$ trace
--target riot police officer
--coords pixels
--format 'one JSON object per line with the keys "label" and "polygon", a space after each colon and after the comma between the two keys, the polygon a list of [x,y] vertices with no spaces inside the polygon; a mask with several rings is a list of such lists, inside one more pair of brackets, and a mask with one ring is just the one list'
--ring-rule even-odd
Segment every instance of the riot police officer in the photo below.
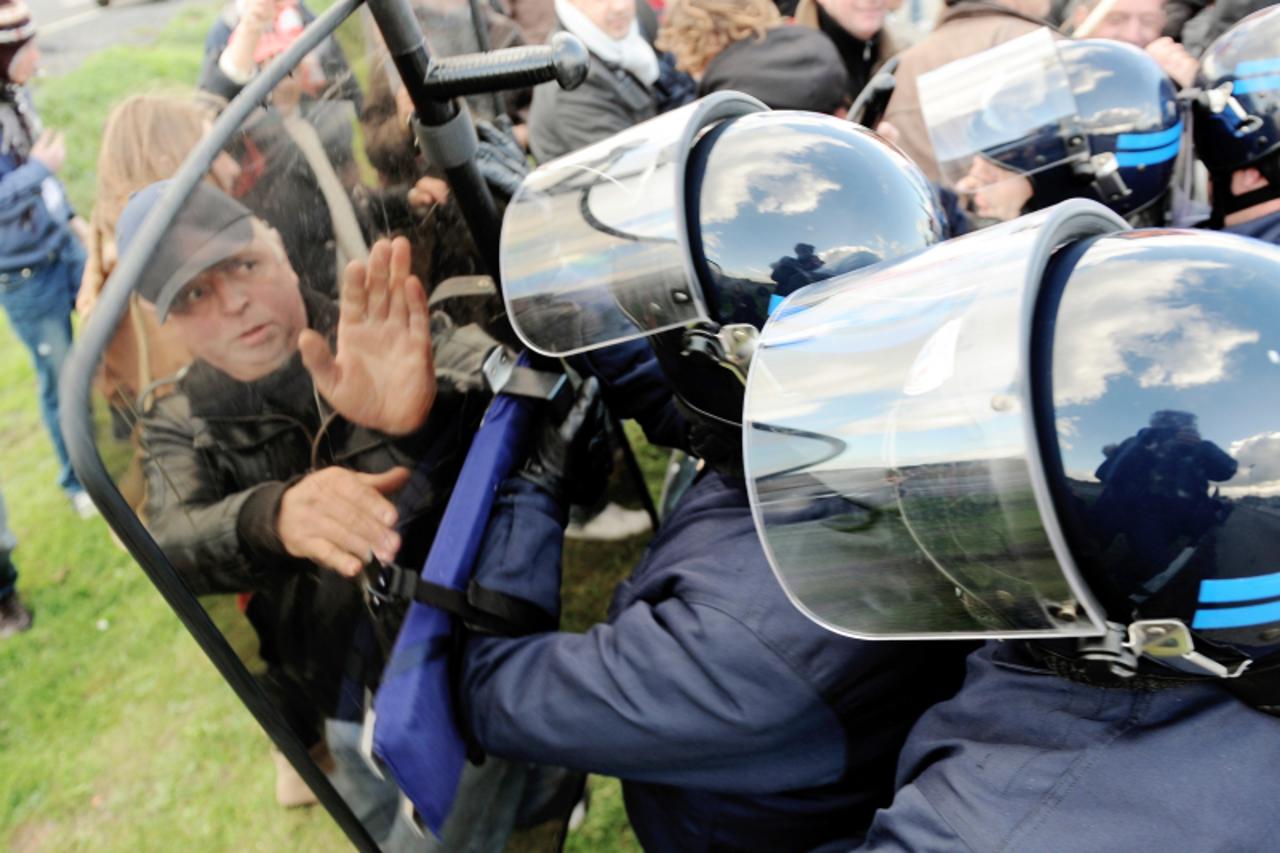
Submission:
{"label": "riot police officer", "polygon": [[[629,817],[643,846],[663,850],[801,850],[837,837],[858,837],[888,796],[898,747],[920,711],[955,688],[963,647],[942,650],[906,644],[870,644],[828,634],[795,612],[773,578],[753,527],[741,475],[741,417],[745,369],[754,336],[795,276],[813,281],[918,250],[938,240],[942,229],[931,188],[905,158],[866,130],[817,114],[765,112],[758,101],[722,92],[534,171],[511,203],[503,226],[502,270],[509,315],[529,347],[561,356],[647,335],[688,425],[689,443],[709,465],[664,523],[644,559],[616,591],[608,620],[579,635],[547,631],[520,638],[470,637],[460,677],[464,715],[481,747],[496,755],[605,773],[622,778]],[[477,584],[557,614],[565,494],[581,475],[565,467],[564,430],[552,430],[521,474],[502,485],[475,577]]]}
{"label": "riot police officer", "polygon": [[1212,225],[1233,232],[1280,244],[1280,75],[1280,9],[1269,8],[1250,15],[1212,43],[1203,55],[1192,107],[1196,153],[1210,172],[1213,208]]}
{"label": "riot police officer", "polygon": [[1267,850],[1275,841],[1280,693],[1280,581],[1272,556],[1280,542],[1274,398],[1280,386],[1275,346],[1280,318],[1280,251],[1239,237],[1188,231],[1123,231],[1124,222],[1095,204],[1077,200],[934,247],[894,266],[870,269],[852,289],[813,284],[781,305],[761,334],[748,384],[745,459],[756,519],[780,580],[801,608],[838,633],[887,638],[1001,637],[972,655],[958,696],[925,712],[902,749],[895,802],[877,815],[861,850]]}
{"label": "riot police officer", "polygon": [[1130,45],[1110,40],[1054,41],[1047,30],[1039,30],[922,76],[919,84],[923,111],[945,183],[962,196],[979,222],[1005,221],[1071,198],[1090,198],[1101,202],[1136,224],[1163,225],[1183,127],[1173,85],[1153,59]]}

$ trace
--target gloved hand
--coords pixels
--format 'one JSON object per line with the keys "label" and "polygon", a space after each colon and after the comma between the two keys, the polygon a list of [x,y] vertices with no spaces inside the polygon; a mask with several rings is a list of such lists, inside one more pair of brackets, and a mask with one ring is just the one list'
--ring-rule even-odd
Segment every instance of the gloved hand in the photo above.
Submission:
{"label": "gloved hand", "polygon": [[579,505],[589,505],[599,498],[607,484],[612,467],[614,447],[606,410],[601,399],[598,380],[591,376],[580,386],[574,404],[562,418],[555,418],[549,409],[538,426],[532,451],[517,475],[538,485],[560,500]]}
{"label": "gloved hand", "polygon": [[504,115],[494,119],[493,123],[482,121],[476,123],[479,145],[476,156],[477,167],[492,190],[506,201],[514,196],[522,181],[529,171],[526,155],[515,140],[510,119]]}

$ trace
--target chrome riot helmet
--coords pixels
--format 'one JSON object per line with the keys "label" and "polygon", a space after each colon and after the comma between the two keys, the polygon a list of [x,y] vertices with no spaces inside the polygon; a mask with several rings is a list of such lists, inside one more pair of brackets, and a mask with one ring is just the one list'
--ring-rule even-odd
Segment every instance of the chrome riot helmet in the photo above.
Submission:
{"label": "chrome riot helmet", "polygon": [[[1192,99],[1192,122],[1196,153],[1212,176],[1214,215],[1219,222],[1227,215],[1280,196],[1280,8],[1266,8],[1247,17],[1214,41],[1203,54]],[[1258,168],[1270,185],[1236,197],[1231,191],[1233,172],[1251,166]]]}
{"label": "chrome riot helmet", "polygon": [[1110,40],[1055,41],[1045,29],[922,75],[920,85],[922,108],[943,175],[950,185],[968,199],[979,218],[1002,221],[1073,198],[1096,199],[1123,216],[1155,218],[1171,184],[1182,135],[1182,123],[1173,85],[1152,58],[1130,45]]}
{"label": "chrome riot helmet", "polygon": [[744,464],[756,522],[776,573],[795,602],[822,625],[858,637],[1079,637],[1082,654],[1131,674],[1144,656],[1197,675],[1231,677],[1280,648],[1280,428],[1272,401],[1280,391],[1280,249],[1243,238],[1196,231],[1122,231],[1122,220],[1094,203],[1077,199],[868,270],[838,292],[821,283],[797,293],[776,310],[760,335],[745,402]]}
{"label": "chrome riot helmet", "polygon": [[513,199],[504,221],[500,259],[504,292],[514,329],[533,350],[552,355],[566,355],[647,335],[682,403],[700,421],[734,430],[740,427],[742,394],[756,332],[776,305],[796,288],[876,262],[914,252],[942,239],[943,227],[932,188],[907,158],[872,133],[832,117],[800,112],[771,112],[748,96],[726,92],[713,95],[534,170]]}

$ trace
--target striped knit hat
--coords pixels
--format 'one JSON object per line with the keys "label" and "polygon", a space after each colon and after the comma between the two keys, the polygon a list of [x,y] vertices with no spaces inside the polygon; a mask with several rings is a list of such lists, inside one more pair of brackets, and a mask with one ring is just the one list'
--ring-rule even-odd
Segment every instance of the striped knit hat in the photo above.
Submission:
{"label": "striped knit hat", "polygon": [[0,83],[10,83],[8,73],[11,62],[21,48],[35,36],[35,28],[26,5],[20,0],[0,0]]}

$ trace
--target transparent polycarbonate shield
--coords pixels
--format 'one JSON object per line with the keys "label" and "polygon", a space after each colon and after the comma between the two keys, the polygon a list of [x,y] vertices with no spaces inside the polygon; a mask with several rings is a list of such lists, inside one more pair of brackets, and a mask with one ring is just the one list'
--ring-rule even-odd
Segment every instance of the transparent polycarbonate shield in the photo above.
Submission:
{"label": "transparent polycarbonate shield", "polygon": [[[465,772],[459,809],[485,814],[487,822],[449,821],[440,840],[423,838],[390,774],[381,774],[363,748],[366,698],[376,689],[404,615],[404,604],[371,600],[361,579],[336,572],[316,544],[338,512],[337,540],[357,527],[347,496],[353,483],[401,466],[411,472],[411,486],[365,490],[356,503],[396,509],[394,560],[415,573],[424,563],[472,435],[491,400],[479,368],[498,338],[510,337],[494,282],[476,275],[484,267],[455,202],[409,192],[434,169],[418,153],[389,86],[380,57],[346,54],[338,47],[365,43],[354,17],[254,104],[244,122],[219,126],[221,151],[167,228],[145,269],[131,280],[117,273],[135,261],[141,239],[122,213],[132,193],[173,175],[188,152],[206,146],[220,107],[184,96],[140,95],[116,108],[102,142],[103,186],[93,215],[100,247],[119,243],[120,264],[112,278],[88,284],[100,307],[111,302],[112,286],[134,287],[126,311],[93,351],[99,412],[98,453],[136,517],[120,533],[180,613],[203,611],[225,644],[197,633],[212,658],[225,646],[240,694],[274,735],[289,734],[314,763],[297,765],[332,786],[373,841],[388,850],[498,849],[519,836],[515,814],[577,780],[494,758]],[[380,241],[393,235],[409,238],[409,268],[428,288],[438,389],[428,418],[405,436],[337,414],[302,364],[296,341],[306,327],[333,339],[339,321],[341,272],[353,261],[368,261]],[[284,806],[315,802],[307,782],[262,739],[253,749],[268,813],[280,799],[279,820],[291,819]],[[177,233],[207,250],[198,264],[179,244]],[[316,508],[303,522],[283,508],[297,500]],[[164,317],[156,308],[166,290],[175,298]],[[157,193],[149,213],[162,213],[168,199]],[[392,381],[383,371],[371,371],[370,384]],[[93,309],[88,326],[107,321]]]}
{"label": "transparent polycarbonate shield", "polygon": [[905,260],[800,289],[776,310],[762,333],[749,375],[745,406],[745,466],[755,520],[774,570],[794,602],[811,617],[835,631],[866,638],[961,636],[1072,636],[1097,634],[1101,623],[1062,540],[1045,485],[1032,422],[1027,375],[1031,314],[1043,269],[1052,250],[1067,239],[1121,229],[1124,221],[1092,202],[1072,202],[930,248]]}
{"label": "transparent polycarbonate shield", "polygon": [[684,201],[684,174],[687,155],[699,131],[717,120],[766,109],[758,101],[736,93],[719,93],[644,123],[577,152],[542,165],[526,178],[507,210],[502,228],[500,265],[504,296],[514,328],[530,348],[547,355],[564,355],[635,338],[698,321],[707,315],[690,256]]}
{"label": "transparent polycarbonate shield", "polygon": [[1079,141],[1073,143],[1071,125],[1078,112],[1067,71],[1048,29],[1040,29],[964,59],[957,60],[920,76],[918,84],[921,108],[944,183],[960,192],[969,193],[1007,181],[1019,179],[1064,162],[1077,154]]}

